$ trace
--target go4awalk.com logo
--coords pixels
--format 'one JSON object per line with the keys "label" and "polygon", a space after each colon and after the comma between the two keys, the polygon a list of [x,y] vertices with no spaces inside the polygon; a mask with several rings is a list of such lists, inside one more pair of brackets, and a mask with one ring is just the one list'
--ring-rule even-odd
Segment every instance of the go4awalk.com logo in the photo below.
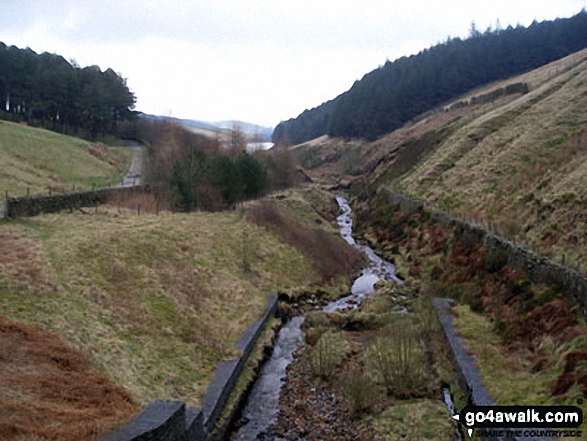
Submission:
{"label": "go4awalk.com logo", "polygon": [[581,408],[574,406],[477,406],[469,404],[452,417],[463,425],[470,437],[474,435],[484,437],[521,437],[533,439],[540,438],[561,438],[582,437],[582,432],[576,429],[583,423],[583,414]]}

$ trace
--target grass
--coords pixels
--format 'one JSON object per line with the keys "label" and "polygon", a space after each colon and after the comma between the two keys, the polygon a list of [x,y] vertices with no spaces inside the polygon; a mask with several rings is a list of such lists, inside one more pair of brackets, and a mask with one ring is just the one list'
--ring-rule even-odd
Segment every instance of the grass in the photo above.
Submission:
{"label": "grass", "polygon": [[[587,76],[587,64],[573,65],[569,57],[570,70],[554,77],[545,74],[552,66],[539,69],[530,76],[531,92],[515,99],[499,100],[490,106],[473,107],[461,123],[461,127],[448,137],[442,146],[414,167],[399,183],[408,194],[414,194],[442,209],[464,209],[451,203],[456,200],[462,201],[469,211],[485,213],[500,229],[506,232],[513,229],[516,240],[526,243],[538,251],[559,255],[563,253],[580,255],[582,233],[576,221],[576,216],[585,215],[587,192],[579,190],[574,200],[559,197],[570,190],[586,188],[587,171],[585,135],[587,121],[582,110],[587,103],[587,96],[577,95],[577,88],[584,90]],[[566,234],[559,236],[553,250],[553,243],[543,244],[543,238],[548,228],[551,213],[546,211],[549,205],[554,209],[554,214]]]}
{"label": "grass", "polygon": [[272,200],[282,212],[287,213],[296,217],[308,225],[319,225],[325,230],[334,234],[339,234],[338,227],[324,222],[324,213],[334,213],[338,214],[339,209],[338,205],[330,193],[325,192],[314,186],[309,186],[301,189],[291,190],[287,190],[281,193],[279,197],[271,198]]}
{"label": "grass", "polygon": [[349,350],[349,343],[341,333],[327,332],[323,333],[312,348],[310,355],[310,364],[315,375],[323,379],[328,378],[341,362]]}
{"label": "grass", "polygon": [[92,439],[113,426],[128,419],[138,412],[138,408],[126,391],[90,369],[84,357],[56,335],[35,326],[28,326],[13,322],[0,317],[0,375],[0,439],[37,439],[61,441],[74,441],[82,439]]}
{"label": "grass", "polygon": [[274,203],[264,202],[253,205],[248,212],[247,217],[252,223],[264,227],[278,235],[283,241],[295,247],[311,258],[316,268],[321,273],[323,282],[339,280],[341,277],[345,279],[362,265],[364,258],[358,251],[348,245],[338,234],[326,231],[322,228],[310,226],[294,217],[284,215]]}
{"label": "grass", "polygon": [[[399,439],[438,440],[454,439],[454,428],[445,405],[440,399],[440,385],[450,384],[459,405],[463,404],[463,394],[459,391],[457,378],[449,351],[427,297],[418,284],[409,282],[402,286],[391,282],[379,282],[376,289],[361,305],[360,310],[345,313],[329,314],[320,312],[309,315],[304,324],[307,344],[314,346],[308,348],[308,361],[315,376],[328,383],[342,394],[358,425],[366,424],[373,427],[380,439],[395,440]],[[392,306],[399,303],[407,305],[413,313],[405,316],[389,313]],[[345,330],[351,322],[354,331]]]}
{"label": "grass", "polygon": [[78,138],[66,136],[42,129],[34,128],[21,124],[0,121],[0,187],[3,198],[6,190],[10,196],[22,196],[27,194],[46,193],[50,187],[56,191],[71,190],[74,186],[78,189],[105,186],[119,182],[130,164],[132,153],[129,149],[110,148],[98,143],[89,143]]}
{"label": "grass", "polygon": [[373,425],[375,429],[378,433],[383,434],[386,440],[410,439],[417,440],[450,440],[454,439],[454,428],[448,415],[446,407],[440,400],[424,399],[413,399],[413,400],[397,402],[379,415],[368,419]]}
{"label": "grass", "polygon": [[[147,215],[136,216],[136,211],[112,208],[100,208],[98,214],[57,214],[0,224],[0,248],[3,252],[0,270],[0,309],[10,318],[41,325],[63,337],[89,359],[94,368],[125,387],[138,402],[143,404],[153,399],[180,399],[191,405],[198,405],[218,360],[233,357],[233,345],[247,326],[261,315],[266,303],[265,294],[319,281],[319,277],[308,257],[293,247],[282,242],[270,231],[247,222],[239,212]],[[238,237],[243,230],[255,246],[250,248],[250,271],[242,269],[242,244]]]}
{"label": "grass", "polygon": [[[532,373],[532,357],[528,350],[519,348],[515,350],[506,351],[500,337],[496,332],[493,323],[483,316],[472,312],[468,306],[459,305],[454,308],[456,318],[455,325],[459,332],[466,340],[466,346],[471,350],[481,374],[483,383],[493,400],[499,405],[572,405],[581,407],[586,413],[587,407],[583,402],[583,391],[576,386],[572,387],[565,395],[558,397],[551,396],[550,391],[556,383],[557,377],[561,374],[566,354],[579,349],[583,344],[583,336],[571,342],[560,342],[556,343],[550,338],[543,339],[538,349],[544,350],[552,360],[548,361],[552,368]],[[587,425],[585,422],[581,427],[585,434]]]}

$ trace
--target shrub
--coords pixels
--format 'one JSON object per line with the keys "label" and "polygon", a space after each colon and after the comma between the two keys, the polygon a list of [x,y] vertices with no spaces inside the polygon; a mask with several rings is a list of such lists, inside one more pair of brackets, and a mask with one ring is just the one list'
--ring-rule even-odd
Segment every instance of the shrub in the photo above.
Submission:
{"label": "shrub", "polygon": [[354,365],[342,376],[340,386],[346,399],[352,410],[354,416],[357,417],[374,405],[377,400],[377,391],[376,386],[369,375],[360,366]]}
{"label": "shrub", "polygon": [[426,360],[425,355],[420,345],[420,335],[419,328],[412,318],[408,317],[397,317],[388,328],[371,343],[366,354],[368,366],[370,370],[386,389],[388,394],[401,398],[426,395],[430,387],[430,378],[425,370]]}
{"label": "shrub", "polygon": [[349,344],[345,337],[339,333],[328,331],[322,335],[311,350],[310,361],[314,374],[323,379],[327,379],[335,368],[339,365],[349,349]]}
{"label": "shrub", "polygon": [[108,198],[108,203],[116,206],[119,208],[126,208],[134,211],[138,214],[144,213],[157,214],[161,211],[170,209],[171,207],[169,203],[158,195],[152,192],[146,191],[140,191],[138,190],[134,192],[121,192],[117,194],[115,193]]}

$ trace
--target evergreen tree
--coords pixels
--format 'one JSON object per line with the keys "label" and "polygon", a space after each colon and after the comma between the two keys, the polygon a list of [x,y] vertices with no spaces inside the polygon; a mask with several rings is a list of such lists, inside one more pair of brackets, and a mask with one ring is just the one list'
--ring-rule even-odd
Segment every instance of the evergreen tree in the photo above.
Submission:
{"label": "evergreen tree", "polygon": [[337,137],[375,139],[398,128],[415,117],[486,83],[503,79],[529,71],[587,47],[587,13],[582,11],[571,18],[532,24],[527,28],[522,27],[502,29],[500,25],[481,33],[473,22],[469,38],[465,40],[456,38],[422,51],[418,54],[389,62],[366,75],[346,92],[314,109],[305,111],[296,118],[280,123],[273,133],[273,143],[285,142],[298,144],[325,134]]}
{"label": "evergreen tree", "polygon": [[120,122],[132,118],[135,98],[127,86],[125,80],[111,69],[102,72],[99,67],[93,66],[82,69],[73,65],[58,55],[46,53],[39,55],[30,49],[20,49],[14,46],[8,47],[0,41],[0,118],[18,121],[23,121],[57,131],[78,133],[93,139],[99,135],[116,134]]}

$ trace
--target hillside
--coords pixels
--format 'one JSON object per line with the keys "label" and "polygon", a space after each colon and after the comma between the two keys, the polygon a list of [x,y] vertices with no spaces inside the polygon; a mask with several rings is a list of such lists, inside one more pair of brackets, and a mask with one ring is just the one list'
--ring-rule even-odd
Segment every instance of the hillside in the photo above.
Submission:
{"label": "hillside", "polygon": [[[587,101],[587,51],[584,50],[526,74],[477,89],[374,142],[323,137],[292,148],[301,163],[314,178],[345,185],[352,181],[351,190],[366,196],[387,187],[421,198],[437,208],[450,211],[453,215],[477,221],[519,241],[526,243],[539,252],[585,272],[587,261],[584,251],[586,245],[587,197],[587,117],[584,111]],[[508,85],[527,84],[528,92],[504,93]]]}
{"label": "hillside", "polygon": [[128,150],[107,147],[99,143],[92,143],[73,137],[62,135],[42,129],[35,128],[24,125],[0,121],[0,187],[3,199],[6,190],[10,196],[21,196],[27,194],[46,193],[50,188],[54,191],[62,191],[71,190],[74,185],[78,188],[90,188],[94,185],[98,187],[119,183],[130,164],[132,152]]}
{"label": "hillside", "polygon": [[246,138],[252,142],[267,142],[271,140],[273,129],[270,127],[265,127],[250,123],[241,121],[230,121],[206,122],[198,120],[188,119],[181,119],[170,117],[158,116],[141,113],[138,115],[143,118],[169,121],[180,124],[188,128],[194,132],[212,138],[228,138],[232,130],[237,127],[245,134]]}
{"label": "hillside", "polygon": [[388,61],[377,69],[368,73],[348,90],[335,98],[313,109],[305,111],[296,118],[280,123],[274,131],[273,142],[300,143],[327,134],[334,137],[355,138],[374,140],[397,129],[417,116],[487,83],[508,78],[534,69],[587,47],[587,13],[583,11],[570,18],[533,23],[527,28],[521,26],[495,29],[481,33],[473,27],[467,39],[455,38],[423,50],[416,55],[400,58],[392,62]]}
{"label": "hillside", "polygon": [[[281,210],[264,217],[264,204],[254,203],[244,210],[213,213],[145,213],[148,204],[143,200],[143,213],[124,208],[125,201],[99,208],[98,213],[62,213],[0,223],[0,311],[13,327],[37,325],[45,340],[56,340],[55,347],[68,346],[73,358],[91,366],[83,387],[73,377],[71,388],[97,387],[107,381],[88,374],[96,372],[119,386],[109,386],[115,398],[133,401],[118,412],[88,403],[93,413],[85,424],[102,432],[154,399],[180,399],[190,405],[199,405],[218,361],[234,356],[233,345],[247,327],[263,314],[267,293],[292,292],[319,284],[334,295],[340,294],[340,283],[354,272],[348,266],[350,249],[332,226],[322,220],[320,212],[336,210],[334,201],[326,194],[309,189],[283,192],[278,199],[270,198],[264,203],[279,206]],[[45,419],[35,427],[25,423],[22,430],[50,431],[51,412],[75,414],[83,405],[76,401],[63,402],[61,409],[50,404],[55,392],[35,389],[34,384],[47,384],[41,375],[36,382],[11,387],[11,374],[7,371],[2,393],[10,396],[39,394],[39,411]],[[18,408],[8,417],[0,419],[0,436],[26,420],[25,408]],[[62,419],[53,429],[74,430],[76,418]],[[32,371],[41,369],[32,359],[19,362]],[[10,405],[0,399],[0,413]],[[336,258],[323,260],[325,251]],[[300,220],[291,219],[294,210]],[[317,223],[323,225],[316,234]],[[344,265],[336,269],[336,261]],[[57,435],[48,439],[64,439]]]}

